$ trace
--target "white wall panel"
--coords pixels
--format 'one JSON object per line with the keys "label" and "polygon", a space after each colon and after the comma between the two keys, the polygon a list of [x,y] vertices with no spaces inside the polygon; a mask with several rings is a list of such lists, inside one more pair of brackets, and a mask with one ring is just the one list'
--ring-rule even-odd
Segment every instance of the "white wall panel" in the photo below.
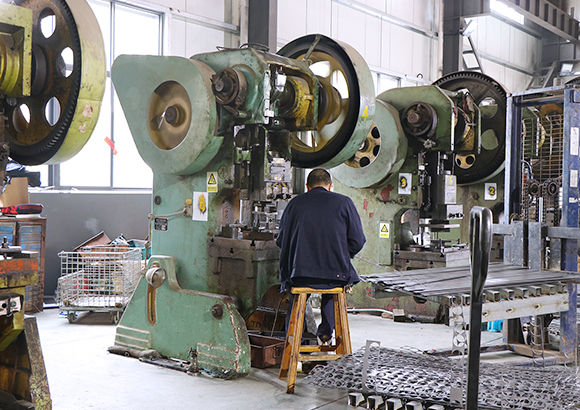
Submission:
{"label": "white wall panel", "polygon": [[392,24],[384,21],[383,20],[381,28],[381,42],[380,57],[381,55],[380,67],[386,68],[386,69],[390,68],[390,61],[391,55],[390,57],[391,44],[390,40],[391,36],[391,30]]}
{"label": "white wall panel", "polygon": [[[389,0],[388,5],[388,13],[396,17],[411,23],[414,22],[414,4],[415,0]],[[424,0],[420,1],[424,4],[431,3]]]}
{"label": "white wall panel", "polygon": [[186,25],[185,21],[173,19],[171,23],[171,40],[170,49],[167,54],[172,55],[185,57],[189,57],[189,55],[186,55],[186,43],[187,39],[186,34]]}
{"label": "white wall panel", "polygon": [[365,25],[367,16],[363,13],[346,6],[338,5],[337,35],[337,39],[345,42],[356,49],[365,58]]}
{"label": "white wall panel", "polygon": [[390,48],[390,56],[389,69],[402,73],[410,75],[414,75],[413,70],[412,58],[413,54],[413,36],[407,29],[395,25],[391,25]]}
{"label": "white wall panel", "polygon": [[379,67],[381,66],[381,47],[382,37],[381,33],[382,23],[380,19],[366,15],[366,20],[365,29],[366,27],[364,52],[359,51],[365,57],[367,64]]}
{"label": "white wall panel", "polygon": [[185,11],[187,6],[187,0],[152,0],[151,3],[158,4],[165,7],[169,7],[175,9]]}
{"label": "white wall panel", "polygon": [[306,21],[307,25],[305,34],[318,33],[330,36],[331,34],[331,16],[332,0],[307,0]]}
{"label": "white wall panel", "polygon": [[433,81],[436,79],[431,78],[432,71],[431,66],[431,62],[435,60],[432,57],[432,40],[422,35],[415,33],[413,33],[412,51],[413,49],[412,58],[412,73],[407,73],[417,77],[419,73],[426,79]]}
{"label": "white wall panel", "polygon": [[510,37],[513,41],[510,45],[511,50],[510,61],[512,61],[519,66],[524,67],[529,66],[534,63],[528,59],[531,54],[527,48],[527,39],[528,35],[516,29],[512,29],[512,36]]}
{"label": "white wall panel", "polygon": [[[411,22],[423,28],[436,31],[438,24],[438,17],[435,11],[435,7],[434,2],[430,1],[420,0],[413,0],[412,4],[413,12],[413,18]],[[411,2],[403,1],[404,3],[408,3],[408,7],[411,7]]]}
{"label": "white wall panel", "polygon": [[[502,45],[502,23],[498,20],[494,18],[486,17],[484,20],[486,25],[487,31],[487,35],[484,40],[486,41],[481,48],[485,52],[495,57],[500,58]],[[478,49],[480,48],[480,44],[477,44]]]}
{"label": "white wall panel", "polygon": [[386,12],[386,8],[387,0],[362,0],[361,2],[365,4],[369,7],[382,12]]}
{"label": "white wall panel", "polygon": [[308,33],[306,24],[307,20],[307,0],[278,0],[278,16],[277,20],[278,30],[278,41],[285,44],[296,38],[300,37]]}
{"label": "white wall panel", "polygon": [[213,0],[199,1],[201,0],[186,0],[186,9],[185,11],[218,20],[224,21],[225,7],[224,0],[219,1]]}
{"label": "white wall panel", "polygon": [[190,23],[186,23],[186,39],[185,56],[189,57],[195,54],[211,52],[217,51],[216,47],[225,45],[224,32],[208,28]]}
{"label": "white wall panel", "polygon": [[498,43],[495,43],[495,48],[498,48],[500,50],[499,57],[504,61],[510,61],[510,50],[513,46],[513,31],[514,29],[510,26],[504,24],[500,24],[501,30],[500,39]]}

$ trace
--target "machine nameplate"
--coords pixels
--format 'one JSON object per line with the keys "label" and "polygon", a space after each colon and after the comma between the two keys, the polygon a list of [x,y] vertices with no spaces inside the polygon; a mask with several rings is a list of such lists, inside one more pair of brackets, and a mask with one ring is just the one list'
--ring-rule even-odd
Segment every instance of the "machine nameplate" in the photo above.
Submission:
{"label": "machine nameplate", "polygon": [[159,231],[167,231],[168,229],[168,219],[166,218],[155,218],[154,221],[154,230]]}

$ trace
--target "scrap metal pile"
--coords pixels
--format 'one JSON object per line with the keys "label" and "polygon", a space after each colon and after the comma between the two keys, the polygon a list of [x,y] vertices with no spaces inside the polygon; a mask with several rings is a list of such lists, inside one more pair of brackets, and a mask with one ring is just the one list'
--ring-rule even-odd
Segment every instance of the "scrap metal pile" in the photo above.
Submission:
{"label": "scrap metal pile", "polygon": [[[307,376],[311,383],[320,387],[345,389],[366,394],[420,401],[428,403],[454,407],[460,407],[460,403],[450,403],[451,386],[465,378],[466,373],[462,360],[431,356],[414,352],[372,347],[370,352],[365,385],[363,386],[364,349],[343,357],[324,366],[318,366]],[[523,410],[568,409],[580,409],[580,376],[575,368],[553,368],[508,366],[501,364],[481,363],[479,379],[479,409],[519,409]]]}

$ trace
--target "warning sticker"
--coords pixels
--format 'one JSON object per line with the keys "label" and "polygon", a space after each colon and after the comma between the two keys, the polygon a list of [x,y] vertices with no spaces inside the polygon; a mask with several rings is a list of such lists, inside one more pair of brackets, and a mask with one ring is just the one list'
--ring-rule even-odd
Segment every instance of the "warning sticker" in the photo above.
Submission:
{"label": "warning sticker", "polygon": [[380,222],[380,225],[379,238],[389,238],[390,235],[389,224],[388,222]]}
{"label": "warning sticker", "polygon": [[213,192],[218,192],[218,179],[217,172],[207,172],[207,191],[208,193]]}

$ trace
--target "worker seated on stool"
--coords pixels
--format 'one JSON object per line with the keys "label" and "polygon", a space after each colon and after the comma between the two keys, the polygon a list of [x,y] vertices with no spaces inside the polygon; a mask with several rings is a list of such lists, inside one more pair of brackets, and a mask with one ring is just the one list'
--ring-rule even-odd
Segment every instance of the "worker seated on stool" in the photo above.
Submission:
{"label": "worker seated on stool", "polygon": [[[350,260],[361,250],[366,240],[363,231],[360,217],[352,200],[348,197],[331,191],[332,181],[330,174],[325,169],[313,169],[307,177],[307,192],[292,199],[286,208],[281,219],[279,233],[275,243],[281,248],[280,257],[280,273],[281,291],[288,291],[293,287],[308,287],[318,289],[329,289],[357,283],[359,278]],[[334,304],[332,295],[323,295],[321,306],[322,322],[317,331],[317,336],[324,342],[330,341],[334,328]],[[292,310],[294,295],[290,294],[289,304],[286,319],[287,330]]]}

